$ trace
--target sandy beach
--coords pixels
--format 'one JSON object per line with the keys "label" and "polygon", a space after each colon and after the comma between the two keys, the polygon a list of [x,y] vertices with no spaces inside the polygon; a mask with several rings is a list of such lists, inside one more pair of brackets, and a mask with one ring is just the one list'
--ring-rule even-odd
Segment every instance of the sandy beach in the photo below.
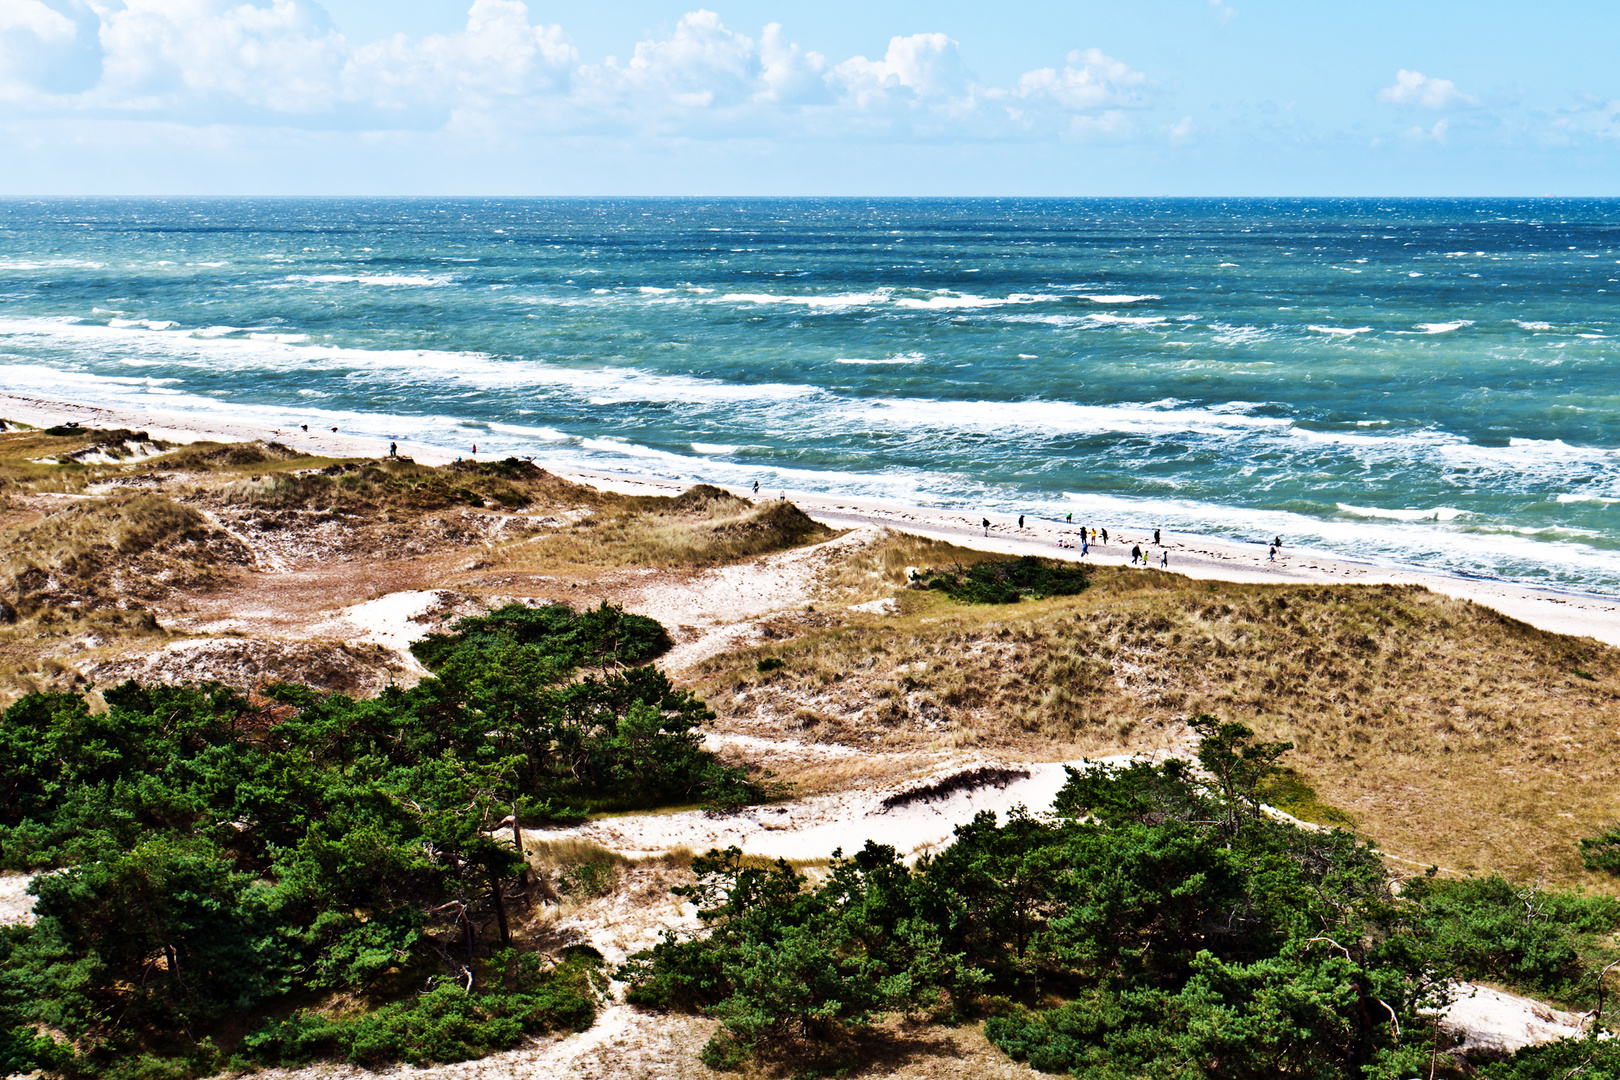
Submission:
{"label": "sandy beach", "polygon": [[[1620,598],[1463,575],[1361,562],[1284,544],[1273,562],[1263,541],[1251,544],[1181,533],[1163,534],[1162,545],[1153,545],[1153,523],[1093,521],[1085,524],[1109,529],[1109,543],[1092,545],[1085,561],[1108,565],[1129,565],[1133,545],[1149,551],[1149,572],[1159,572],[1163,555],[1168,570],[1194,578],[1276,584],[1414,584],[1451,597],[1467,599],[1544,630],[1587,637],[1620,647]],[[778,487],[760,491],[758,498],[788,498],[822,523],[837,528],[886,527],[981,550],[1079,560],[1079,524],[1028,517],[1020,529],[1017,518],[967,509],[917,507],[875,500]],[[305,431],[295,424],[269,428],[257,420],[202,417],[153,410],[117,409],[0,392],[0,418],[39,427],[76,422],[89,427],[138,429],[167,442],[274,440],[308,453],[337,457],[384,456],[390,451],[388,441],[323,429]],[[634,494],[671,494],[690,486],[691,480],[558,466],[540,456],[533,460],[556,474],[594,487]],[[461,456],[439,447],[400,442],[397,453],[436,466]],[[729,487],[737,495],[753,496],[751,489]]]}

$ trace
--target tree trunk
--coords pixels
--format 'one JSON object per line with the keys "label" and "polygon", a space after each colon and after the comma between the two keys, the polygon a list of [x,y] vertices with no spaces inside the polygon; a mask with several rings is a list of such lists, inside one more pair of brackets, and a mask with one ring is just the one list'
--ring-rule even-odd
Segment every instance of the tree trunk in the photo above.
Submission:
{"label": "tree trunk", "polygon": [[509,929],[500,887],[500,881],[496,873],[495,862],[492,857],[487,864],[491,895],[497,919],[500,936],[503,947],[509,948],[511,944]]}
{"label": "tree trunk", "polygon": [[518,804],[515,799],[512,804],[512,827],[514,842],[518,852],[524,858],[523,867],[520,873],[519,880],[526,909],[533,909],[533,887],[521,830],[518,818]]}

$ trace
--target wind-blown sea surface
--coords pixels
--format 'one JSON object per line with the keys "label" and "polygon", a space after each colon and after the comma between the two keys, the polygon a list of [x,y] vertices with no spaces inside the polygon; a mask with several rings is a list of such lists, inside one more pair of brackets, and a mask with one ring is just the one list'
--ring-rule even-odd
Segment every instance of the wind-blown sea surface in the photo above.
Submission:
{"label": "wind-blown sea surface", "polygon": [[6,389],[94,403],[263,418],[266,427],[302,423],[552,463],[854,495],[1261,541],[1272,538],[1355,557],[1616,594],[1620,579],[1620,200],[1400,200],[329,199],[0,202],[0,369]]}

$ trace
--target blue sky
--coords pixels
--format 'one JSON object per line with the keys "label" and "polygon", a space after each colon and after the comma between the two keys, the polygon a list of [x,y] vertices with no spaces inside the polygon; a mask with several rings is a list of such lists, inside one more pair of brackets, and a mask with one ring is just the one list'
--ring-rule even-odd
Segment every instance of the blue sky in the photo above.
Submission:
{"label": "blue sky", "polygon": [[711,0],[711,7],[656,0],[587,5],[501,0],[0,0],[0,194],[483,194],[1620,195],[1620,3],[1607,2],[1136,0],[1004,3]]}

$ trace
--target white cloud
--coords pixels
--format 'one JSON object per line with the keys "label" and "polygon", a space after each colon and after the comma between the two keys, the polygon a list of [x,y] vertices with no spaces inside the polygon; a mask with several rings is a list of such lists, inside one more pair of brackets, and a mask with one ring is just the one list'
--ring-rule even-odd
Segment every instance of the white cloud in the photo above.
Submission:
{"label": "white cloud", "polygon": [[758,90],[762,65],[753,39],[726,29],[716,13],[702,9],[682,16],[669,40],[638,42],[629,64],[621,68],[611,62],[603,67],[604,82],[619,84],[614,88],[637,96],[649,96],[683,106],[700,107],[735,105],[750,100]]}
{"label": "white cloud", "polygon": [[959,52],[958,43],[940,32],[893,37],[882,60],[874,61],[858,55],[834,67],[832,78],[847,99],[863,108],[891,99],[895,94],[916,99],[935,99],[965,95],[970,87],[967,70]]}
{"label": "white cloud", "polygon": [[91,104],[125,110],[212,110],[229,103],[283,113],[322,112],[334,103],[347,48],[321,7],[298,0],[241,3],[236,0],[128,0],[122,8],[102,10],[99,38],[104,53],[102,79],[92,93]]}
{"label": "white cloud", "polygon": [[1095,48],[1069,52],[1064,65],[1028,71],[1010,87],[977,84],[956,41],[938,31],[893,36],[880,59],[855,56],[837,63],[792,41],[779,23],[767,24],[756,38],[730,29],[710,9],[691,10],[668,33],[636,42],[628,59],[585,63],[561,25],[536,23],[523,0],[471,0],[462,30],[416,38],[399,35],[360,46],[346,39],[315,0],[0,0],[0,97],[38,115],[120,114],[152,122],[246,124],[370,131],[445,129],[486,134],[674,134],[688,137],[937,138],[952,132],[980,137],[1054,135],[1118,137],[1133,130],[1127,111],[1146,105],[1147,76]]}
{"label": "white cloud", "polygon": [[1446,144],[1449,126],[1449,122],[1444,119],[1440,119],[1427,130],[1421,126],[1413,126],[1402,133],[1404,137],[1414,142],[1432,142],[1442,144]]}
{"label": "white cloud", "polygon": [[76,28],[74,21],[49,7],[39,0],[9,0],[0,7],[0,33],[25,32],[47,43],[69,40],[75,36]]}
{"label": "white cloud", "polygon": [[770,100],[785,104],[816,104],[832,101],[832,96],[826,78],[828,67],[825,57],[815,52],[805,52],[797,45],[786,40],[780,23],[772,23],[765,27],[760,41],[761,79],[765,85],[764,96]]}
{"label": "white cloud", "polygon": [[1093,48],[1069,52],[1065,68],[1060,72],[1050,67],[1026,72],[1011,91],[1013,97],[1026,100],[1043,98],[1064,109],[1079,111],[1138,104],[1141,100],[1139,88],[1147,81],[1143,74]]}
{"label": "white cloud", "polygon": [[527,6],[518,0],[473,0],[465,30],[450,35],[431,35],[417,42],[401,35],[353,51],[343,71],[344,99],[350,102],[392,108],[488,107],[503,99],[517,99],[565,90],[579,55],[560,25],[530,26]]}
{"label": "white cloud", "polygon": [[1376,96],[1379,102],[1440,110],[1470,107],[1478,104],[1478,99],[1459,90],[1451,80],[1427,77],[1418,71],[1399,69],[1394,84],[1379,91]]}
{"label": "white cloud", "polygon": [[100,78],[99,48],[95,33],[97,22],[94,13],[77,0],[50,6],[39,0],[0,0],[0,100],[25,101],[44,93],[83,90]]}

